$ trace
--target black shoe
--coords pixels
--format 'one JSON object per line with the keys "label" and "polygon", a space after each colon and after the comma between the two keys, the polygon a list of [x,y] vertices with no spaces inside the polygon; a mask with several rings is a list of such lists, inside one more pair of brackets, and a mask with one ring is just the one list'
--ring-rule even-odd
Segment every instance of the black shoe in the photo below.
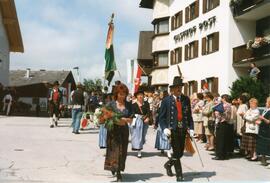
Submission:
{"label": "black shoe", "polygon": [[80,132],[76,131],[75,130],[74,134],[80,134]]}
{"label": "black shoe", "polygon": [[184,180],[185,179],[181,176],[177,177],[176,176],[176,181],[179,182],[183,182]]}
{"label": "black shoe", "polygon": [[122,176],[120,172],[117,172],[117,178],[116,182],[122,182]]}
{"label": "black shoe", "polygon": [[50,128],[54,128],[54,125],[50,125]]}
{"label": "black shoe", "polygon": [[112,175],[114,176],[115,175],[115,171],[111,171]]}
{"label": "black shoe", "polygon": [[212,160],[225,160],[225,158],[216,156],[217,157],[213,157]]}
{"label": "black shoe", "polygon": [[58,122],[56,120],[55,122],[55,126],[58,126]]}
{"label": "black shoe", "polygon": [[166,172],[168,176],[173,176],[173,174],[171,168],[172,164],[172,160],[167,161],[164,165],[165,170],[166,168]]}

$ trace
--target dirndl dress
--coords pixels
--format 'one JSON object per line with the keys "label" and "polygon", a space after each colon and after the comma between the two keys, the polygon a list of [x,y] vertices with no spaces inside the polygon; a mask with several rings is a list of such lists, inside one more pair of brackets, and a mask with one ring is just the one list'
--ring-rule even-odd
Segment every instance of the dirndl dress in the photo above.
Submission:
{"label": "dirndl dress", "polygon": [[148,124],[145,124],[142,119],[142,115],[136,114],[136,118],[133,118],[133,121],[131,125],[130,126],[131,140],[132,150],[139,150],[143,149],[143,145],[145,144],[146,140],[146,136],[148,128],[149,127]]}
{"label": "dirndl dress", "polygon": [[101,126],[100,124],[99,135],[99,147],[102,148],[106,148],[107,146],[107,141],[106,143],[107,139],[107,129],[106,129],[104,124],[102,124]]}
{"label": "dirndl dress", "polygon": [[169,150],[171,149],[171,145],[166,135],[165,135],[160,127],[158,127],[157,132],[155,144],[155,148],[159,150]]}

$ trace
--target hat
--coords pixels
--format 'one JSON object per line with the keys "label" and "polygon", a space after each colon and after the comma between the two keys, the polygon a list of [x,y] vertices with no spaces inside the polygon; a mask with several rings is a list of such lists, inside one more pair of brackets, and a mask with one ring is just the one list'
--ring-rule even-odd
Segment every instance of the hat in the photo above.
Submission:
{"label": "hat", "polygon": [[58,81],[55,81],[53,84],[53,86],[57,86],[55,85],[59,86],[60,85]]}
{"label": "hat", "polygon": [[134,95],[136,98],[138,94],[143,94],[144,96],[144,90],[141,88],[139,88],[134,94]]}
{"label": "hat", "polygon": [[146,93],[147,92],[151,92],[154,93],[155,89],[155,87],[153,86],[149,86],[145,88]]}
{"label": "hat", "polygon": [[173,80],[173,84],[168,87],[183,86],[184,86],[184,84],[180,76],[175,76]]}

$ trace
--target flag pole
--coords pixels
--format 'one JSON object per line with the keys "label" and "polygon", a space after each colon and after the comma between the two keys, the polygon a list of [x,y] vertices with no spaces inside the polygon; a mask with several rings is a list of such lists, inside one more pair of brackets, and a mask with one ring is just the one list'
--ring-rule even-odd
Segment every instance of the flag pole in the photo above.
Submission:
{"label": "flag pole", "polygon": [[138,67],[139,66],[145,75],[147,75],[145,71],[143,69],[138,62],[137,60]]}

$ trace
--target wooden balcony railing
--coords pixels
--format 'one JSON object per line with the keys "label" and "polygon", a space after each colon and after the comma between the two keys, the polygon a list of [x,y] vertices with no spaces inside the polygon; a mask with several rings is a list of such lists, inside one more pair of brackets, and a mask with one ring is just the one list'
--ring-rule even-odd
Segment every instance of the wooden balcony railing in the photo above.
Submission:
{"label": "wooden balcony railing", "polygon": [[270,56],[270,44],[262,46],[258,48],[252,49],[250,50],[246,49],[246,44],[241,46],[233,48],[233,61],[234,63],[242,61],[247,61],[252,60],[256,61],[258,59],[268,56]]}
{"label": "wooden balcony railing", "polygon": [[241,0],[243,1],[239,1],[239,3],[231,3],[231,8],[233,12],[234,17],[239,16],[247,12],[255,6],[260,3],[264,1],[265,0]]}

